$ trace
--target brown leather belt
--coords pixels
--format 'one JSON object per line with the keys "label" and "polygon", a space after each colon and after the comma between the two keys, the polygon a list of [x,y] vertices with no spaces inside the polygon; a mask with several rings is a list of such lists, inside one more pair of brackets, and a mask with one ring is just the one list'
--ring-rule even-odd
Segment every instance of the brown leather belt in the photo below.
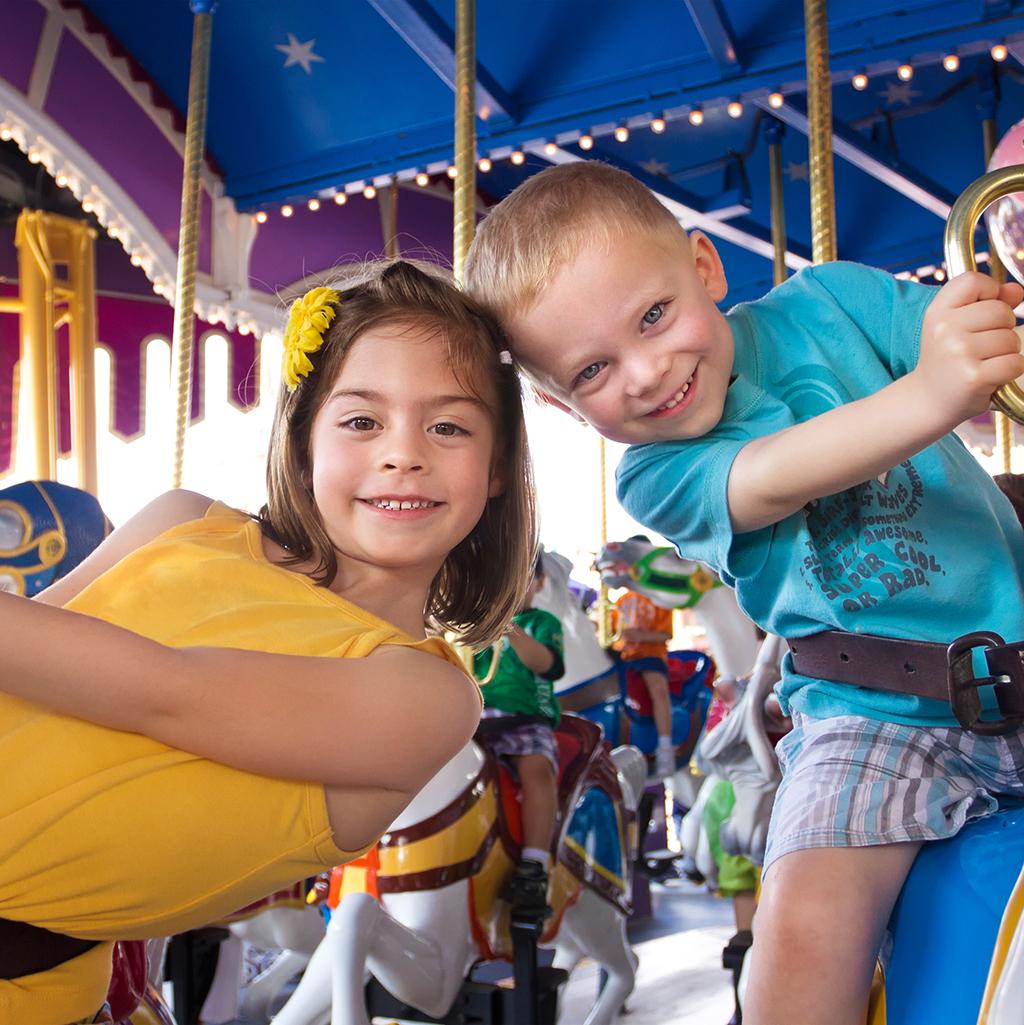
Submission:
{"label": "brown leather belt", "polygon": [[[834,631],[827,631],[788,641],[794,670],[800,675],[880,690],[951,702],[953,712],[963,728],[982,734],[1004,734],[1024,725],[1024,643],[1005,644],[999,635],[982,631],[962,636],[949,645]],[[997,720],[982,720],[978,687],[994,685],[1002,718]],[[983,648],[989,676],[975,677],[973,669],[973,651]]]}
{"label": "brown leather belt", "polygon": [[52,969],[84,953],[96,945],[96,941],[84,940],[51,931],[26,923],[0,918],[0,979],[10,980]]}

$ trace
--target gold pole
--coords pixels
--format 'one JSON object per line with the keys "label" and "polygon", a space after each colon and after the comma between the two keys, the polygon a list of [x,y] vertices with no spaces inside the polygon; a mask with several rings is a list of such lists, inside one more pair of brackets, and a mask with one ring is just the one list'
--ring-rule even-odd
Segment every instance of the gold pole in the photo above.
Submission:
{"label": "gold pole", "polygon": [[461,282],[465,260],[474,234],[476,197],[475,179],[476,173],[475,152],[476,148],[475,129],[475,0],[456,0],[456,61],[455,128],[454,236],[453,259],[454,273],[457,281]]}
{"label": "gold pole", "polygon": [[[607,471],[606,442],[604,437],[599,437],[600,523],[600,539],[602,548],[606,543],[608,539],[607,514]],[[599,644],[606,649],[612,641],[610,615],[611,608],[607,586],[602,579],[599,589],[598,611],[599,615],[598,626],[598,636]]]}
{"label": "gold pole", "polygon": [[96,423],[95,349],[96,341],[94,241],[96,232],[82,223],[69,238],[69,269],[74,287],[69,302],[69,347],[73,384],[72,450],[77,458],[79,487],[94,495],[98,495],[98,467]]}
{"label": "gold pole", "polygon": [[[1012,473],[1012,421],[1001,411],[993,409],[992,413],[996,444],[996,454],[1004,473]],[[984,157],[986,170],[989,165],[998,141],[996,120],[994,116],[984,118],[982,122]],[[988,235],[989,269],[990,276],[1000,285],[1006,282],[1006,270],[998,256],[993,237],[989,231]]]}
{"label": "gold pole", "polygon": [[788,274],[785,261],[787,241],[785,223],[785,213],[782,174],[781,140],[783,125],[774,121],[768,125],[767,136],[769,148],[770,193],[771,213],[771,235],[773,246],[773,281],[776,286],[786,280]]}
{"label": "gold pole", "polygon": [[25,210],[19,217],[16,230],[21,298],[21,359],[26,382],[27,412],[34,440],[35,463],[33,477],[43,480],[56,480],[57,440],[56,351],[53,324],[53,276],[40,226],[41,212]]}
{"label": "gold pole", "polygon": [[195,286],[197,268],[201,205],[200,201],[201,167],[204,153],[210,45],[212,32],[212,16],[207,9],[212,5],[193,2],[194,18],[185,149],[183,161],[183,174],[178,256],[174,309],[174,348],[173,365],[176,378],[176,414],[173,455],[172,487],[181,487],[183,473],[185,434],[190,412]]}
{"label": "gold pole", "polygon": [[380,208],[382,228],[385,245],[385,254],[388,259],[398,259],[400,255],[398,240],[397,218],[398,212],[398,184],[394,182],[378,194]]}
{"label": "gold pole", "polygon": [[832,146],[832,114],[827,12],[825,0],[804,0],[809,128],[809,149],[812,237],[812,259],[815,264],[836,260],[834,188]]}

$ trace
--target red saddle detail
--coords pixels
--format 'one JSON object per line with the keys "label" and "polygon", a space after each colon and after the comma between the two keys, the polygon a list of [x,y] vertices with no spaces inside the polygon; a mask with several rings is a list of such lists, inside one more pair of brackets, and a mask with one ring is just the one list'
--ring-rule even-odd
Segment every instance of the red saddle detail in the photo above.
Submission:
{"label": "red saddle detail", "polygon": [[[648,690],[641,672],[634,670],[626,670],[626,700],[632,710],[640,716],[649,717],[653,716],[653,708]],[[701,657],[696,655],[691,658],[673,657],[668,660],[668,678],[670,695],[677,698],[681,695],[683,687],[694,675]],[[709,682],[715,676],[711,671],[708,675]]]}

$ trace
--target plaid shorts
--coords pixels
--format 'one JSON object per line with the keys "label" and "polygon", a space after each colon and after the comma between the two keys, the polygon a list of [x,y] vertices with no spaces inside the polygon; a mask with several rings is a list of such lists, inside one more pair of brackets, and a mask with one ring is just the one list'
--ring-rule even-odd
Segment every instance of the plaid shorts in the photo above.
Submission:
{"label": "plaid shorts", "polygon": [[[559,761],[556,741],[553,729],[544,723],[532,723],[490,733],[487,739],[487,747],[496,755],[506,761],[514,772],[515,765],[510,760],[526,755],[541,754],[548,758],[557,776],[559,769]],[[491,710],[485,710],[484,718],[500,718],[500,713],[488,715]]]}
{"label": "plaid shorts", "polygon": [[863,846],[942,839],[955,835],[967,821],[989,815],[999,808],[997,796],[1024,799],[1024,729],[1003,736],[983,737],[957,728],[908,726],[851,715],[819,720],[794,712],[794,729],[776,746],[783,772],[771,819],[764,868],[786,853],[805,848]]}

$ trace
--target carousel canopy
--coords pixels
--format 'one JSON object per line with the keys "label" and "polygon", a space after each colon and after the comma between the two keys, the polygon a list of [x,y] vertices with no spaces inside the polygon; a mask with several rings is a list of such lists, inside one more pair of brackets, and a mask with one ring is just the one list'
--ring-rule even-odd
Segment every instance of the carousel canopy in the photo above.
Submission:
{"label": "carousel canopy", "polygon": [[[491,161],[477,175],[482,210],[529,174],[551,162],[597,157],[631,170],[667,201],[685,224],[705,229],[721,247],[730,279],[730,301],[754,297],[771,287],[768,132],[781,130],[789,265],[796,269],[810,258],[807,98],[802,5],[789,0],[527,0],[515,4],[482,0],[477,4],[478,154]],[[225,195],[234,211],[261,219],[246,257],[249,288],[268,294],[338,261],[383,249],[379,205],[362,197],[367,186],[402,185],[398,225],[403,247],[450,253],[449,165],[453,156],[454,0],[443,0],[218,0],[213,21],[207,152],[207,225],[216,220],[215,202]],[[995,116],[1001,134],[1024,113],[1024,3],[1019,0],[831,0],[828,9],[833,96],[838,255],[897,271],[927,270],[940,262],[943,221],[956,194],[984,170],[981,121]],[[6,0],[0,11],[0,73],[10,122],[50,119],[114,181],[170,250],[176,239],[180,173],[180,142],[187,97],[192,15],[187,0]],[[214,281],[225,276],[208,229],[199,267]],[[31,150],[33,124],[25,124],[26,150]]]}

